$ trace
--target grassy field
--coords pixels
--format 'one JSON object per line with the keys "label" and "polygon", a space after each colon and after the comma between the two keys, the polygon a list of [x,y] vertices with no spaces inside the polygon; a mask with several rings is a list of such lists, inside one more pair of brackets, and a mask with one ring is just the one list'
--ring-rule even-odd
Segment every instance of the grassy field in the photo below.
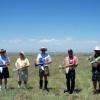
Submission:
{"label": "grassy field", "polygon": [[66,87],[65,82],[66,82],[64,72],[64,70],[59,71],[58,66],[62,63],[65,56],[66,55],[62,54],[52,55],[53,62],[50,66],[50,74],[51,74],[49,78],[49,83],[48,87],[50,88],[50,92],[49,93],[45,91],[39,90],[38,81],[39,80],[38,73],[38,67],[37,69],[33,67],[33,63],[35,62],[36,55],[32,55],[30,54],[26,56],[30,59],[31,65],[29,69],[29,74],[28,89],[18,89],[17,86],[17,73],[12,71],[12,70],[14,67],[15,59],[16,61],[17,57],[16,55],[10,55],[11,63],[11,65],[9,67],[10,73],[10,77],[8,81],[8,89],[1,92],[0,93],[0,100],[100,100],[100,94],[95,94],[95,96],[92,92],[91,72],[91,66],[90,66],[88,61],[87,60],[88,55],[81,55],[83,54],[78,55],[79,59],[79,66],[77,67],[76,74],[76,89],[75,93],[71,95],[67,93],[63,93],[63,91]]}

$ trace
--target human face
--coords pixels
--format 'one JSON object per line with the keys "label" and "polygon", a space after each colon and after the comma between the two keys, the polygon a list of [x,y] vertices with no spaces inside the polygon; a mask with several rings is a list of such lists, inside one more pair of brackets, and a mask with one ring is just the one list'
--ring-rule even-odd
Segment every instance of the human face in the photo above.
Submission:
{"label": "human face", "polygon": [[23,59],[25,58],[23,54],[20,53],[19,56],[22,60]]}
{"label": "human face", "polygon": [[1,53],[0,54],[0,55],[4,56],[6,54],[3,52]]}
{"label": "human face", "polygon": [[73,56],[73,51],[69,51],[68,54],[71,59]]}
{"label": "human face", "polygon": [[100,50],[95,50],[95,52],[97,55],[100,54]]}
{"label": "human face", "polygon": [[45,50],[41,50],[41,53],[44,54],[45,54],[46,51]]}

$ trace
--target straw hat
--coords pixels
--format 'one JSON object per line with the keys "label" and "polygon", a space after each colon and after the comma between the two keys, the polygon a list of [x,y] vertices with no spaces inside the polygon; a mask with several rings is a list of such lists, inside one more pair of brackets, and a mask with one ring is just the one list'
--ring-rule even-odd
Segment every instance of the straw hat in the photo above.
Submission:
{"label": "straw hat", "polygon": [[6,53],[6,50],[2,49],[1,48],[0,53]]}
{"label": "straw hat", "polygon": [[97,45],[94,49],[94,51],[100,51],[100,47],[98,46]]}
{"label": "straw hat", "polygon": [[40,51],[47,51],[47,48],[46,47],[42,47],[41,46]]}

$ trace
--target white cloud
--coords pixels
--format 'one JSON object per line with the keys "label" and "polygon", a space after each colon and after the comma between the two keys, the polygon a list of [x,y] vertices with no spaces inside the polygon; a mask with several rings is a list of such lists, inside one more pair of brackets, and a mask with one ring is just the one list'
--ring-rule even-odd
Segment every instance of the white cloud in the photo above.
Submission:
{"label": "white cloud", "polygon": [[42,44],[40,43],[44,44],[42,43],[47,44],[60,45],[65,44],[72,41],[72,38],[68,37],[69,38],[59,39],[54,38],[48,39],[43,39],[39,40],[38,44],[39,43]]}
{"label": "white cloud", "polygon": [[16,40],[12,39],[14,40],[8,40],[8,43],[13,44],[18,44],[22,42],[22,40],[17,39],[19,40],[15,39]]}
{"label": "white cloud", "polygon": [[3,43],[13,44],[17,44],[21,42],[23,40],[16,39],[12,39],[10,40],[1,40],[0,42]]}
{"label": "white cloud", "polygon": [[27,41],[31,42],[35,42],[37,40],[33,38],[28,39]]}
{"label": "white cloud", "polygon": [[56,42],[58,40],[53,38],[52,38],[50,39],[43,39],[39,40],[38,44],[39,43],[49,43]]}
{"label": "white cloud", "polygon": [[65,51],[70,48],[71,48],[77,51],[92,51],[95,46],[100,44],[100,41],[92,40],[86,40],[82,41],[84,40],[81,41],[75,40],[70,37],[66,37],[64,38],[56,38],[40,39],[31,38],[29,39],[30,38],[26,39],[17,39],[1,40],[0,43],[0,48],[2,48],[6,49],[10,51],[17,51],[21,50],[26,51],[38,51],[40,47],[44,46],[46,47],[51,51]]}
{"label": "white cloud", "polygon": [[68,41],[72,41],[72,38],[71,37],[67,37],[66,40]]}
{"label": "white cloud", "polygon": [[100,43],[100,41],[90,40],[92,41],[84,41],[84,43],[92,44],[96,44]]}

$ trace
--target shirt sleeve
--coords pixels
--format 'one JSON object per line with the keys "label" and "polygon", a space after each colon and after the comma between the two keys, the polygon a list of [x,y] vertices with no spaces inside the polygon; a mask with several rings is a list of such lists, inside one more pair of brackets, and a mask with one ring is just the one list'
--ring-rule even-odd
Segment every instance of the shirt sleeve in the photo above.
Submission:
{"label": "shirt sleeve", "polygon": [[48,55],[48,61],[51,62],[52,62],[52,59],[50,55]]}
{"label": "shirt sleeve", "polygon": [[26,66],[30,66],[29,60],[26,58]]}
{"label": "shirt sleeve", "polygon": [[64,65],[68,65],[69,63],[68,57],[65,57],[64,61]]}
{"label": "shirt sleeve", "polygon": [[17,59],[15,63],[15,67],[18,68],[18,60],[20,59]]}
{"label": "shirt sleeve", "polygon": [[88,60],[91,62],[95,59],[94,58],[93,56],[89,56]]}
{"label": "shirt sleeve", "polygon": [[74,64],[77,65],[79,64],[78,58],[76,56],[74,59]]}

